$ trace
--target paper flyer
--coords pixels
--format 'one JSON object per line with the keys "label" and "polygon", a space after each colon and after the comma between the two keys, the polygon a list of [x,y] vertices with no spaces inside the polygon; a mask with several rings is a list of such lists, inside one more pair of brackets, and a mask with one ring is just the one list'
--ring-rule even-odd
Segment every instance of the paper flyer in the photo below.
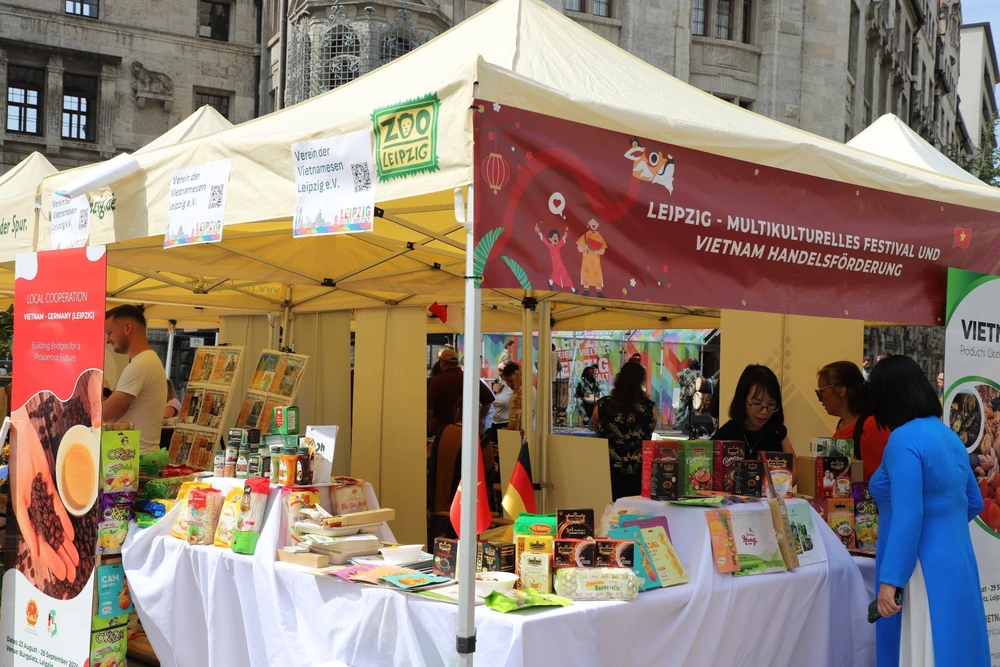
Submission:
{"label": "paper flyer", "polygon": [[296,212],[293,224],[294,237],[372,231],[374,227],[375,195],[375,172],[370,131],[366,129],[337,136],[297,143],[291,146],[296,185]]}
{"label": "paper flyer", "polygon": [[71,199],[51,194],[50,199],[51,209],[49,214],[51,226],[50,237],[50,248],[54,250],[82,247],[86,245],[89,238],[90,224],[90,205],[86,195],[81,195]]}
{"label": "paper flyer", "polygon": [[230,158],[189,168],[174,170],[171,175],[167,217],[167,228],[164,238],[164,248],[217,241],[221,240],[225,214],[231,163]]}

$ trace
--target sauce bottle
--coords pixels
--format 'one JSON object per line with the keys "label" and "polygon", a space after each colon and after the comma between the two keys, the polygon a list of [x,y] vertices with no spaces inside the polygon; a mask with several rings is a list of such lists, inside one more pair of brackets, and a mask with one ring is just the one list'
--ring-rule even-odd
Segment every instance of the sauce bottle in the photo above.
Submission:
{"label": "sauce bottle", "polygon": [[236,468],[236,479],[247,479],[248,475],[249,461],[249,444],[244,442],[239,446]]}
{"label": "sauce bottle", "polygon": [[296,485],[296,475],[298,459],[296,447],[287,445],[282,448],[279,466],[279,485],[286,487],[291,487]]}
{"label": "sauce bottle", "polygon": [[251,448],[248,460],[248,470],[247,474],[248,478],[256,478],[261,476],[262,462],[262,458],[259,445],[250,445]]}
{"label": "sauce bottle", "polygon": [[221,477],[225,476],[225,472],[226,450],[224,449],[217,449],[214,454],[214,477]]}
{"label": "sauce bottle", "polygon": [[297,449],[297,458],[296,481],[297,485],[310,485],[312,482],[312,475],[310,461],[309,447],[301,443]]}

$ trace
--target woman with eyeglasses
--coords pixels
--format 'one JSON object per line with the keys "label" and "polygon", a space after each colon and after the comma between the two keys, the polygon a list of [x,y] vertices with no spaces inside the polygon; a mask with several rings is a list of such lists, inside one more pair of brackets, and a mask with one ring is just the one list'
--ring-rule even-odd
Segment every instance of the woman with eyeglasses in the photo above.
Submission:
{"label": "woman with eyeglasses", "polygon": [[875,419],[867,385],[861,370],[854,363],[847,361],[838,361],[825,366],[818,372],[816,396],[828,414],[839,419],[833,438],[852,439],[855,443],[854,456],[863,462],[864,472],[864,481],[868,482],[881,463],[884,450],[891,432],[878,426]]}
{"label": "woman with eyeglasses", "polygon": [[751,365],[746,367],[739,379],[729,411],[730,420],[716,431],[713,440],[740,441],[746,443],[745,455],[747,459],[759,458],[759,452],[779,452],[794,453],[788,438],[783,416],[780,385],[773,371],[762,365]]}

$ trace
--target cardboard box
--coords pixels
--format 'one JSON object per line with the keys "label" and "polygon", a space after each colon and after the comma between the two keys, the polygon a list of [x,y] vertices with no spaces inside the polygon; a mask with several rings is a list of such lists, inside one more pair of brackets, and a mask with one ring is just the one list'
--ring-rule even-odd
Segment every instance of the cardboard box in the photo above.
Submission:
{"label": "cardboard box", "polygon": [[642,441],[642,451],[641,496],[650,498],[652,466],[657,461],[680,463],[681,442],[674,440],[662,440],[658,441]]}
{"label": "cardboard box", "polygon": [[713,490],[718,491],[733,493],[735,488],[733,476],[735,469],[735,464],[745,459],[745,443],[738,441],[714,441],[713,446],[714,459],[713,464]]}
{"label": "cardboard box", "polygon": [[530,588],[544,594],[552,594],[552,553],[523,553],[519,559],[520,583],[522,588],[526,589]]}
{"label": "cardboard box", "polygon": [[299,408],[296,406],[274,406],[272,412],[271,431],[274,434],[291,435],[299,435],[300,431]]}
{"label": "cardboard box", "polygon": [[477,572],[504,572],[515,573],[515,568],[516,547],[514,543],[495,541],[487,541],[478,543],[477,558]]}
{"label": "cardboard box", "polygon": [[634,540],[602,539],[595,540],[595,567],[621,567],[631,569],[634,565],[634,554],[635,544]]}
{"label": "cardboard box", "polygon": [[762,488],[765,492],[766,497],[772,497],[771,486],[773,485],[776,494],[780,497],[789,497],[792,486],[794,459],[794,453],[761,452],[760,456],[765,466],[764,472],[770,474],[770,480],[763,480]]}
{"label": "cardboard box", "polygon": [[756,460],[737,462],[734,471],[734,493],[738,495],[757,497],[761,497],[762,493],[763,474],[764,466],[763,462]]}
{"label": "cardboard box", "polygon": [[323,520],[323,525],[329,527],[348,527],[392,521],[395,517],[395,513],[394,509],[388,508],[381,508],[383,509],[362,511],[351,514],[337,516]]}
{"label": "cardboard box", "polygon": [[279,549],[277,552],[277,560],[304,567],[317,569],[329,566],[329,559],[326,555],[314,553],[295,553]]}
{"label": "cardboard box", "polygon": [[596,544],[593,540],[581,539],[555,539],[554,544],[554,554],[553,569],[568,567],[593,567],[596,560]]}
{"label": "cardboard box", "polygon": [[680,495],[685,496],[694,496],[700,491],[711,491],[713,484],[713,460],[714,456],[713,445],[712,441],[684,441],[683,446],[683,461],[681,478]]}
{"label": "cardboard box", "polygon": [[652,465],[650,498],[654,500],[668,501],[677,499],[680,480],[680,466],[678,462],[656,461]]}
{"label": "cardboard box", "polygon": [[554,552],[554,538],[550,535],[515,535],[515,564],[516,574],[520,575],[521,573],[519,568],[525,554],[547,554],[551,558]]}
{"label": "cardboard box", "polygon": [[851,497],[852,489],[852,478],[855,472],[855,463],[845,458],[833,457],[807,457],[798,457],[798,491],[802,495],[817,499],[836,497]]}
{"label": "cardboard box", "polygon": [[855,444],[852,439],[834,438],[812,438],[810,441],[808,455],[815,457],[837,457],[853,459],[855,451]]}
{"label": "cardboard box", "polygon": [[458,540],[440,537],[434,539],[434,564],[432,568],[432,573],[437,575],[457,579],[457,574]]}
{"label": "cardboard box", "polygon": [[579,540],[590,539],[594,538],[595,514],[593,509],[557,509],[557,539],[574,539]]}

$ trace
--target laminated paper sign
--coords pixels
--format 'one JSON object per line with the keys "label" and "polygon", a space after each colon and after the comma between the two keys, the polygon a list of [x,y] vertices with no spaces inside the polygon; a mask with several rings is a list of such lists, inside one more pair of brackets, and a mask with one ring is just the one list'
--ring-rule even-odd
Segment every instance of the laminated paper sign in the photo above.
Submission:
{"label": "laminated paper sign", "polygon": [[80,247],[85,246],[89,238],[90,224],[90,206],[86,194],[70,199],[52,194],[50,217],[51,226],[50,241],[50,248],[55,250]]}
{"label": "laminated paper sign", "polygon": [[374,182],[375,170],[373,163],[370,131],[364,130],[338,136],[297,143],[291,146],[296,183],[296,213],[293,226],[294,237],[372,231],[374,222],[375,194]]}
{"label": "laminated paper sign", "polygon": [[230,158],[189,168],[174,170],[171,175],[167,220],[167,228],[164,240],[164,248],[184,245],[221,241],[231,164]]}

